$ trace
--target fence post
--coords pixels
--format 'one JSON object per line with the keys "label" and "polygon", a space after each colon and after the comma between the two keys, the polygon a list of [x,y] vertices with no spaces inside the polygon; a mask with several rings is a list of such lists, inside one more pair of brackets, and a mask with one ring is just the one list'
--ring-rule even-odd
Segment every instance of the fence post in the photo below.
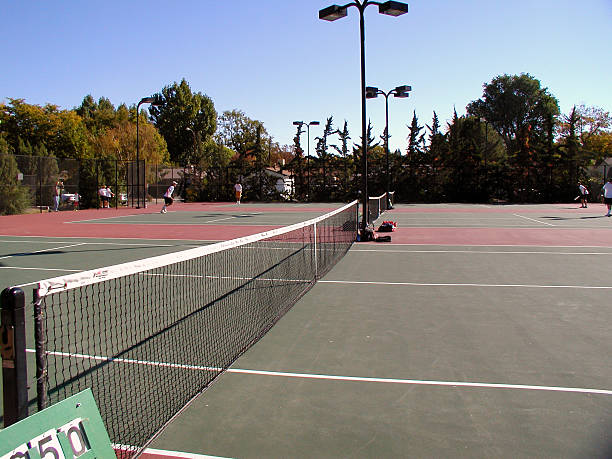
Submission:
{"label": "fence post", "polygon": [[118,160],[116,159],[114,160],[115,164],[115,181],[114,185],[115,195],[115,208],[118,209],[119,207],[119,197],[120,195],[118,185]]}
{"label": "fence post", "polygon": [[39,203],[40,213],[44,212],[43,211],[42,208],[43,204],[43,200],[42,181],[42,157],[38,156],[38,169],[39,189]]}
{"label": "fence post", "polygon": [[2,365],[3,391],[4,426],[7,427],[28,416],[27,369],[26,359],[25,300],[24,292],[19,288],[14,287],[2,290],[0,299],[1,309],[0,330]]}

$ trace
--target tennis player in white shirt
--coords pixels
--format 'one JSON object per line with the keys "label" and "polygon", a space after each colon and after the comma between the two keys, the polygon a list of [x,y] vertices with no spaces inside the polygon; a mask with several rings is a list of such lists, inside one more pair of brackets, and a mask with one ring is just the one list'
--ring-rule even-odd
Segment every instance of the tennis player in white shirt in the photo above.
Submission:
{"label": "tennis player in white shirt", "polygon": [[178,183],[175,181],[173,181],[171,186],[169,187],[164,195],[164,201],[165,203],[160,212],[161,213],[167,213],[167,207],[173,204],[173,197],[172,197],[175,187]]}

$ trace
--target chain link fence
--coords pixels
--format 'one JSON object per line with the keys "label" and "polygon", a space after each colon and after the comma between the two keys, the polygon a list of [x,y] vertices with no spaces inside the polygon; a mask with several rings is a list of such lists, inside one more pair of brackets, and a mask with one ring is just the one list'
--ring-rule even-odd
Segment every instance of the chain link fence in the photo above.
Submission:
{"label": "chain link fence", "polygon": [[[352,159],[333,157],[325,161],[315,158],[308,168],[305,163],[296,162],[283,170],[257,167],[251,164],[240,167],[236,165],[200,171],[194,168],[180,168],[171,165],[109,159],[94,159],[80,160],[29,156],[9,155],[11,163],[16,163],[15,177],[4,177],[2,187],[17,186],[28,191],[29,206],[39,211],[72,210],[101,207],[100,188],[109,187],[112,192],[110,206],[146,207],[147,203],[163,202],[163,196],[169,186],[176,180],[174,198],[184,201],[233,201],[234,185],[239,180],[243,186],[243,199],[250,201],[288,201],[344,202],[360,198],[361,178],[360,164]],[[573,200],[577,194],[577,183],[580,179],[590,191],[592,200],[596,199],[608,173],[605,165],[599,168],[583,168],[574,164],[520,167],[507,165],[441,167],[434,165],[411,165],[404,156],[391,155],[388,172],[385,158],[371,158],[368,163],[368,196],[377,196],[388,191],[395,191],[395,202],[475,202],[524,203],[565,202]]]}

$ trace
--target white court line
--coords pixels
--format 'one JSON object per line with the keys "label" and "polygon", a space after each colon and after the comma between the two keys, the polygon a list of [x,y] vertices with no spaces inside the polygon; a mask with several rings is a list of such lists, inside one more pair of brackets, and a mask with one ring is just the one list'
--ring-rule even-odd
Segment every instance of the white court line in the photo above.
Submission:
{"label": "white court line", "polygon": [[[0,232],[0,237],[14,237],[19,239],[4,241],[5,242],[21,242],[21,239],[34,239],[36,243],[57,243],[57,241],[51,242],[46,241],[42,241],[36,240],[42,238],[47,239],[50,237],[44,236],[31,236],[27,235],[21,236],[17,236],[10,234],[1,234]],[[155,238],[154,241],[192,241],[196,243],[203,242],[223,242],[220,240],[211,240],[189,239],[163,238]],[[74,236],[62,236],[61,239],[91,239],[94,241],[101,239],[98,237]],[[144,238],[132,237],[113,237],[110,239],[117,240],[135,240],[142,239]],[[92,242],[86,242],[87,244]]]}
{"label": "white court line", "polygon": [[[136,221],[125,220],[126,217],[131,217],[141,215],[153,215],[151,214],[129,214],[131,215],[126,215],[106,217],[83,220],[64,222],[67,223],[79,223],[96,222],[100,220],[118,219],[118,223],[150,224],[160,223],[157,221],[153,222],[140,220]],[[209,222],[213,222],[220,221],[242,217],[247,216],[262,215],[262,213],[254,213],[250,214],[246,214],[240,215],[238,217],[234,216],[230,216],[222,218],[212,220],[208,220],[202,223],[175,223],[179,225],[199,224],[205,224]],[[167,213],[174,213],[177,211],[170,211]],[[163,223],[166,224],[167,222]]]}
{"label": "white court line", "polygon": [[[124,220],[119,223],[123,224],[131,224],[154,225],[161,225],[184,226],[205,226],[212,222],[216,222],[233,218],[238,218],[236,217],[230,217],[221,219],[210,220],[199,222],[173,222],[157,220],[153,221],[134,221]],[[277,223],[255,222],[240,222],[240,225],[265,226],[288,226],[281,224]],[[232,225],[235,226],[240,226],[238,225]]]}
{"label": "white court line", "polygon": [[[79,243],[63,246],[56,247],[25,253],[20,253],[19,256],[26,255],[41,253],[56,250],[73,247],[85,245],[86,243],[82,242],[84,243]],[[0,259],[6,259],[18,256],[19,255],[8,255],[10,256],[0,257]]]}
{"label": "white court line", "polygon": [[[166,247],[170,247],[186,245],[191,246],[195,244],[166,244],[144,243],[132,243],[110,242],[90,242],[88,241],[81,244],[86,245],[106,245],[129,246],[145,246]],[[54,244],[61,243],[64,241],[27,241],[32,243],[41,244]],[[14,240],[0,240],[0,243],[7,243],[24,242],[26,241]]]}
{"label": "white court line", "polygon": [[[392,246],[423,247],[421,246],[444,247],[518,247],[541,248],[579,248],[583,249],[587,248],[612,249],[612,246],[599,246],[577,245],[528,245],[506,244],[484,244],[480,245],[476,244],[465,244],[423,243],[396,243]],[[365,243],[355,244],[353,247],[357,247],[361,244],[365,244],[367,246],[374,246],[379,244],[374,242]],[[360,249],[350,248],[351,251]]]}
{"label": "white court line", "polygon": [[231,216],[223,218],[216,219],[210,220],[205,221],[207,222],[203,222],[203,224],[214,222],[221,221],[243,217],[248,217],[253,216],[262,215],[262,213],[253,213],[249,214],[244,214],[236,216]]}
{"label": "white court line", "polygon": [[367,249],[351,249],[351,252],[366,252],[389,253],[432,253],[451,254],[455,253],[464,254],[524,254],[551,255],[612,255],[612,252],[564,252],[542,251],[488,251],[480,250],[482,251],[459,250],[396,250],[374,249],[369,250]]}
{"label": "white court line", "polygon": [[112,216],[106,217],[102,217],[91,219],[82,220],[74,221],[68,221],[63,223],[76,223],[89,222],[93,222],[101,220],[116,219],[121,219],[125,217],[130,217],[140,215],[147,215],[145,214],[130,214],[126,215]]}
{"label": "white court line", "polygon": [[493,288],[543,288],[580,289],[600,289],[604,290],[608,289],[612,289],[612,286],[590,286],[568,285],[548,285],[526,284],[495,284],[473,283],[427,283],[405,282],[390,282],[368,281],[356,281],[328,280],[322,279],[317,282],[320,283],[329,283],[353,285],[358,285],[362,284],[371,285],[406,286],[442,287],[470,287]]}
{"label": "white court line", "polygon": [[67,269],[61,268],[51,268],[29,267],[20,267],[4,266],[0,266],[0,269],[5,269],[26,270],[47,271],[51,271],[72,272],[81,272],[82,270]]}
{"label": "white court line", "polygon": [[[295,373],[230,368],[225,371],[229,373],[279,377],[339,381],[398,384],[437,386],[483,388],[502,389],[531,390],[608,395],[612,395],[612,390],[570,387],[513,384],[453,381],[420,380],[410,379],[363,377],[317,374]],[[63,357],[72,357],[93,360],[164,367],[185,369],[199,371],[221,371],[221,368],[181,364],[176,364],[128,359],[115,358],[82,354],[48,351],[47,354]],[[26,352],[35,353],[34,349],[26,349]]]}
{"label": "white court line", "polygon": [[[146,448],[143,452],[143,454],[150,454],[160,456],[167,456],[172,458],[199,459],[231,459],[225,457],[205,455],[175,451],[168,451],[150,448]],[[129,450],[133,451],[134,447]],[[123,449],[119,447],[118,449]]]}
{"label": "white court line", "polygon": [[532,221],[537,223],[546,225],[555,227],[556,225],[546,222],[542,222],[542,221],[524,216],[517,214],[511,214],[513,215],[527,220]]}
{"label": "white court line", "polygon": [[420,385],[464,387],[506,389],[539,390],[543,391],[566,392],[608,395],[612,395],[612,390],[553,386],[528,385],[514,384],[470,382],[423,380],[384,378],[344,376],[278,372],[254,370],[236,369],[231,368],[225,371],[229,373],[250,374],[268,376],[276,376],[296,378],[346,381],[367,382],[401,384]]}

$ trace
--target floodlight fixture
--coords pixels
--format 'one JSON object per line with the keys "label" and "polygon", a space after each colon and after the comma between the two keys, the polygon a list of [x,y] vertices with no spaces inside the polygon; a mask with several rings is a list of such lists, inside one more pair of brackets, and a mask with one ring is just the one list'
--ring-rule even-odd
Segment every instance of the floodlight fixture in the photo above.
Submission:
{"label": "floodlight fixture", "polygon": [[408,12],[408,5],[402,2],[394,1],[388,1],[381,3],[376,1],[366,0],[354,0],[353,2],[342,6],[336,5],[332,5],[319,11],[319,18],[328,21],[333,21],[347,16],[347,8],[355,6],[359,11],[360,49],[361,97],[361,104],[362,146],[361,157],[362,169],[361,173],[362,179],[362,186],[360,191],[362,203],[362,213],[363,217],[361,223],[362,230],[366,229],[368,222],[368,201],[367,140],[367,127],[366,106],[367,92],[366,94],[365,55],[365,26],[364,13],[366,8],[371,5],[378,5],[380,14],[395,16],[403,15]]}
{"label": "floodlight fixture", "polygon": [[389,1],[379,4],[379,13],[392,16],[399,16],[404,14],[408,12],[408,5],[402,2],[394,1]]}
{"label": "floodlight fixture", "polygon": [[386,163],[386,194],[387,206],[390,202],[390,183],[389,160],[389,126],[388,103],[388,99],[391,94],[399,98],[405,98],[409,97],[409,92],[413,89],[408,85],[400,85],[386,92],[374,87],[366,86],[366,98],[376,98],[379,93],[385,97],[385,131],[384,136]]}
{"label": "floodlight fixture", "polygon": [[366,97],[367,99],[371,99],[376,98],[379,92],[378,88],[369,86],[367,87],[366,88]]}
{"label": "floodlight fixture", "polygon": [[334,21],[342,18],[347,16],[347,7],[345,6],[342,7],[337,5],[332,5],[319,11],[319,19],[330,21]]}
{"label": "floodlight fixture", "polygon": [[406,93],[411,91],[412,90],[411,86],[407,85],[403,85],[395,88],[395,92],[398,93]]}

